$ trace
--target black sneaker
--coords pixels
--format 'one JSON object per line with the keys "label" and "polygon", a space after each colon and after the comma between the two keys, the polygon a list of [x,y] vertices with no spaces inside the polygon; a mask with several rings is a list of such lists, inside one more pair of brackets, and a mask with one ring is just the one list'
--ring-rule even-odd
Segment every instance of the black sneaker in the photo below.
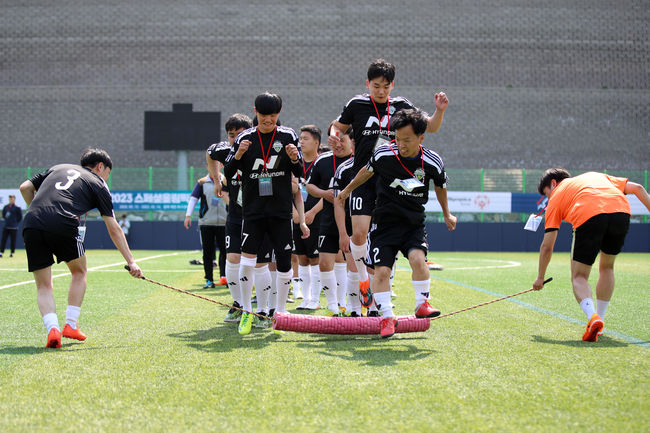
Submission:
{"label": "black sneaker", "polygon": [[370,311],[367,313],[367,317],[378,317],[380,316],[378,311]]}
{"label": "black sneaker", "polygon": [[362,316],[354,311],[352,311],[349,316],[350,317],[362,317]]}
{"label": "black sneaker", "polygon": [[257,304],[257,299],[255,295],[251,300],[252,305],[253,304]]}

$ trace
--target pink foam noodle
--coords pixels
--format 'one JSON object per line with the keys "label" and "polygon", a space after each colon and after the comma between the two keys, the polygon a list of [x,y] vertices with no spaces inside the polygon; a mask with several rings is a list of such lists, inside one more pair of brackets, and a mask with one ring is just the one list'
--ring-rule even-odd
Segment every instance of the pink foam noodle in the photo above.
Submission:
{"label": "pink foam noodle", "polygon": [[[273,328],[278,330],[307,333],[326,334],[356,335],[367,334],[379,334],[381,317],[339,317],[315,316],[275,312]],[[396,333],[423,332],[429,329],[430,323],[430,319],[426,318],[422,319],[411,316],[397,316],[398,324]]]}

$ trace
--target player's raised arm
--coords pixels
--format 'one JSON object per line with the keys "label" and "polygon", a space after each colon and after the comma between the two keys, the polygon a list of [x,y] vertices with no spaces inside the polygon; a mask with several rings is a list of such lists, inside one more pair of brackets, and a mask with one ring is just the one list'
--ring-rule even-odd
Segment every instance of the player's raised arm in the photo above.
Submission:
{"label": "player's raised arm", "polygon": [[434,133],[438,131],[442,123],[445,111],[449,103],[448,98],[444,92],[439,92],[434,95],[434,98],[436,109],[433,115],[428,118],[427,123],[427,127],[426,131],[430,133]]}

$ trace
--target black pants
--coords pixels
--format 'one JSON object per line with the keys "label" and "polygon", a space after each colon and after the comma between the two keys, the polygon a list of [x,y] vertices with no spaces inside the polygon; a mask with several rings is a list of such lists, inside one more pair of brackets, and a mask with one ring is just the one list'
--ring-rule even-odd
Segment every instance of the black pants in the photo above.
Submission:
{"label": "black pants", "polygon": [[4,253],[6,243],[8,235],[10,237],[10,241],[11,253],[13,254],[15,251],[16,243],[17,229],[9,229],[5,227],[6,228],[3,228],[1,244],[0,251],[2,253]]}
{"label": "black pants", "polygon": [[203,261],[204,265],[205,279],[210,281],[214,281],[213,274],[213,264],[217,248],[219,251],[219,257],[218,261],[220,277],[225,277],[226,256],[225,239],[225,226],[205,226],[200,226],[200,231],[203,254]]}

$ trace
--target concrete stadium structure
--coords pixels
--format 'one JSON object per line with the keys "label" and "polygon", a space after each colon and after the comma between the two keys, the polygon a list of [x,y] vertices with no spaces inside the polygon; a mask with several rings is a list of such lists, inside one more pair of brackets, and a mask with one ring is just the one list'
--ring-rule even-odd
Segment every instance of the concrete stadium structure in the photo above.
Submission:
{"label": "concrete stadium structure", "polygon": [[[459,0],[386,2],[376,0],[348,1],[276,0],[246,2],[169,0],[145,3],[122,0],[55,1],[28,0],[15,4],[0,4],[0,105],[0,167],[43,167],[66,161],[76,161],[84,146],[102,146],[110,152],[117,166],[176,166],[174,152],[143,151],[143,111],[168,111],[175,102],[193,103],[195,111],[222,111],[222,119],[234,112],[251,113],[254,96],[266,90],[280,93],[284,100],[283,123],[294,128],[313,122],[325,129],[351,96],[364,91],[366,67],[371,60],[380,56],[398,65],[395,93],[406,97],[426,111],[433,111],[433,91],[446,90],[451,101],[442,130],[425,141],[442,155],[449,168],[543,168],[560,165],[577,169],[644,170],[650,166],[650,1],[619,1],[497,0],[489,2]],[[189,164],[200,165],[204,155],[191,151]]]}

